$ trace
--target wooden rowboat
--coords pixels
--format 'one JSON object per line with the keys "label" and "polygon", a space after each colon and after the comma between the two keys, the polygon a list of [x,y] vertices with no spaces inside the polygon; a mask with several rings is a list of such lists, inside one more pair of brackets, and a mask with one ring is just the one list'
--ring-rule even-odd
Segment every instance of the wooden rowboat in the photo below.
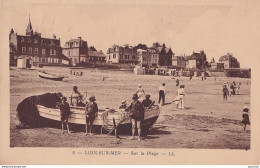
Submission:
{"label": "wooden rowboat", "polygon": [[[126,112],[122,109],[115,110],[107,109],[105,110],[99,110],[95,119],[93,123],[93,126],[97,126],[105,128],[109,131],[109,127],[113,127],[113,118],[117,126],[119,126],[119,131],[122,132],[127,133],[131,133],[131,119]],[[142,122],[142,131],[146,132],[150,131],[149,130],[156,121],[159,116],[160,112],[160,110],[159,106],[155,105],[149,109],[146,109],[144,113],[144,119]],[[85,109],[82,107],[71,107],[71,114],[69,118],[69,123],[84,125],[86,124],[85,113]],[[60,121],[60,109],[56,108],[48,108],[41,105],[37,105],[37,108],[39,112],[39,115],[44,118],[57,121]]]}
{"label": "wooden rowboat", "polygon": [[52,74],[47,73],[44,71],[39,71],[38,73],[39,77],[46,79],[55,80],[55,81],[59,81],[63,80],[64,76],[60,76]]}

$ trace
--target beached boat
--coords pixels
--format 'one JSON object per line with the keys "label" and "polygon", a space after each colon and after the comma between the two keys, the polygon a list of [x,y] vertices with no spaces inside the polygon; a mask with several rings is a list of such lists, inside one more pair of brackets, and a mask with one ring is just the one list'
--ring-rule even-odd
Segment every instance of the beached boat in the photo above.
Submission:
{"label": "beached boat", "polygon": [[40,77],[45,79],[56,80],[54,81],[59,81],[63,80],[64,76],[61,76],[47,73],[44,71],[38,71],[39,78]]}
{"label": "beached boat", "polygon": [[[93,123],[93,126],[101,127],[108,131],[112,130],[113,124],[113,119],[118,127],[119,132],[127,133],[131,133],[131,123],[130,118],[125,110],[120,109],[116,110],[112,109],[107,109],[105,110],[99,110],[95,119]],[[155,105],[149,109],[146,109],[144,113],[144,119],[142,122],[142,130],[144,133],[149,131],[149,130],[156,121],[159,116],[160,112],[160,110],[159,106]],[[69,123],[79,124],[84,125],[86,124],[85,114],[85,110],[84,107],[71,107],[71,114],[69,118]],[[37,105],[37,108],[41,117],[53,120],[60,121],[60,109],[56,108],[48,108],[41,105]]]}

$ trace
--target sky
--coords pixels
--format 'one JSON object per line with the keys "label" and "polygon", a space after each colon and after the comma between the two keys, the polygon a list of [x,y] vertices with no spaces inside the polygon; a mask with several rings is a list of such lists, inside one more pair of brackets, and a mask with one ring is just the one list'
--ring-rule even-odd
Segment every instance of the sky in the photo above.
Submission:
{"label": "sky", "polygon": [[259,47],[256,47],[259,41],[256,35],[260,27],[257,21],[257,11],[254,5],[259,5],[257,1],[250,1],[250,3],[239,1],[220,2],[208,1],[214,3],[200,3],[201,1],[186,3],[178,1],[119,1],[115,0],[103,1],[62,1],[62,3],[58,1],[17,1],[4,1],[3,5],[5,10],[4,15],[8,23],[7,27],[9,31],[12,27],[16,33],[24,35],[28,22],[30,16],[33,29],[42,34],[42,37],[50,38],[55,34],[57,38],[61,38],[61,44],[63,47],[66,41],[80,37],[84,40],[88,41],[88,46],[95,46],[96,49],[101,50],[105,53],[109,47],[115,44],[121,45],[128,44],[134,46],[141,43],[151,46],[154,42],[165,43],[167,47],[171,47],[175,55],[187,55],[204,50],[209,61],[213,58],[217,61],[219,57],[228,53],[232,53],[240,62],[242,67],[250,67],[251,63],[260,59],[256,56],[260,54]]}

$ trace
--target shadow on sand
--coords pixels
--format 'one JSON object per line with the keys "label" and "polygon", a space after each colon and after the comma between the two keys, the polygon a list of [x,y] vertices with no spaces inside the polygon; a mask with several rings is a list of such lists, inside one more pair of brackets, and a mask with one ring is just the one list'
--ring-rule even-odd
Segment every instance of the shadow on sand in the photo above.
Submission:
{"label": "shadow on sand", "polygon": [[168,127],[166,126],[162,126],[158,125],[158,126],[152,128],[148,134],[148,136],[151,135],[167,135],[171,134],[171,132],[164,130]]}

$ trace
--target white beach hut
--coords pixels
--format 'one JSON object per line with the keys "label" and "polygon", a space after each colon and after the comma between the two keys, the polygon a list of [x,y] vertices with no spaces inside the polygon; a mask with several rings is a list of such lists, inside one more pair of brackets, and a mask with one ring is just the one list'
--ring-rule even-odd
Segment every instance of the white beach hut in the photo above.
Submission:
{"label": "white beach hut", "polygon": [[30,56],[29,58],[27,55],[22,55],[18,57],[17,58],[17,67],[20,68],[30,68],[31,62]]}

